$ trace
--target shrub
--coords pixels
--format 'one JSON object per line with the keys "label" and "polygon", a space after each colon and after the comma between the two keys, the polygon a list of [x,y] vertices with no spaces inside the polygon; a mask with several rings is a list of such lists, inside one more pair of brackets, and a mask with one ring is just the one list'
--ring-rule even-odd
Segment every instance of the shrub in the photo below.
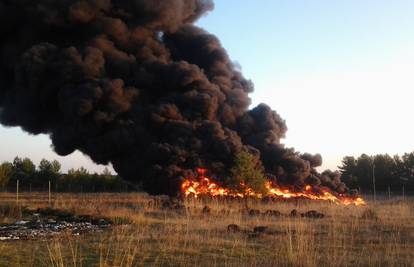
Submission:
{"label": "shrub", "polygon": [[229,186],[234,188],[241,189],[241,184],[243,183],[247,186],[258,192],[265,192],[265,177],[260,159],[247,152],[240,152],[235,155],[234,161],[234,165],[230,171],[231,177]]}

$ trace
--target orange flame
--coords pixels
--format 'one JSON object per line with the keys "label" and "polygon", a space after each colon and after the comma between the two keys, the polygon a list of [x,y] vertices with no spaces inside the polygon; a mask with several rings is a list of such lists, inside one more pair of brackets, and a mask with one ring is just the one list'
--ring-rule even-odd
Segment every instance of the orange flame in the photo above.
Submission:
{"label": "orange flame", "polygon": [[301,192],[295,192],[288,189],[284,189],[275,185],[270,181],[265,182],[266,193],[264,194],[256,192],[254,190],[243,183],[241,183],[241,190],[238,191],[226,188],[220,186],[205,175],[206,173],[206,169],[200,168],[197,169],[198,175],[198,180],[186,179],[182,183],[181,188],[184,196],[188,197],[192,196],[196,198],[199,196],[207,196],[216,197],[218,196],[240,198],[249,197],[262,198],[265,196],[285,199],[302,198],[314,200],[321,200],[330,201],[334,203],[348,205],[355,205],[357,206],[366,204],[363,198],[347,196],[342,194],[335,194],[327,188],[324,188],[315,193],[311,185],[305,185],[305,191]]}

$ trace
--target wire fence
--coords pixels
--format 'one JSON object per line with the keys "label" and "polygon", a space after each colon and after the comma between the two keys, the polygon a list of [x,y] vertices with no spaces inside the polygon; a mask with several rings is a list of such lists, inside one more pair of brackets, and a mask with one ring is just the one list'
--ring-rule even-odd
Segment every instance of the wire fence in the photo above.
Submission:
{"label": "wire fence", "polygon": [[10,183],[6,186],[0,188],[0,192],[19,193],[44,192],[67,193],[99,193],[103,192],[114,193],[123,193],[136,192],[140,190],[135,186],[127,183],[107,184],[91,184],[73,183],[69,183],[61,184],[57,182],[49,181],[45,183],[39,184],[35,184],[27,183],[17,180],[14,185]]}
{"label": "wire fence", "polygon": [[[9,185],[1,189],[0,192],[6,193],[9,200],[14,198],[17,204],[19,201],[21,195],[26,195],[31,193],[41,194],[50,204],[53,200],[53,195],[61,193],[85,194],[96,193],[123,193],[142,192],[136,187],[125,183],[121,184],[117,184],[110,186],[103,184],[99,185],[91,184],[60,184],[56,182],[50,181],[39,186],[39,183],[35,186],[29,183],[23,183],[19,180],[17,180],[14,186]],[[375,193],[372,191],[361,192],[361,196],[367,201],[374,203],[377,201],[389,201],[396,200],[401,201],[410,200],[414,200],[414,192],[408,191],[408,193],[403,185],[401,188],[391,188],[390,186],[386,192],[381,191]],[[0,194],[0,200],[2,197]]]}

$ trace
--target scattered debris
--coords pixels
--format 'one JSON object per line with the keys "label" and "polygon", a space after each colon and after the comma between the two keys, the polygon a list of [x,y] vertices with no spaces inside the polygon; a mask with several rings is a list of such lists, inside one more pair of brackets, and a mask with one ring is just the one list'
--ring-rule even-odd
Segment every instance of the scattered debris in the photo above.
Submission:
{"label": "scattered debris", "polygon": [[[260,210],[254,209],[250,209],[247,214],[251,217],[259,216],[260,215],[270,217],[283,217],[281,216],[295,218],[300,216],[306,218],[324,218],[325,216],[326,215],[315,210],[311,210],[303,213],[299,213],[296,209],[291,210],[290,214],[284,214],[281,212],[277,210],[267,210],[261,214]],[[365,217],[369,217],[368,213]]]}
{"label": "scattered debris", "polygon": [[250,210],[249,211],[249,216],[259,216],[260,214],[260,210],[252,209]]}
{"label": "scattered debris", "polygon": [[291,217],[297,217],[298,215],[298,211],[295,209],[293,209],[290,214]]}
{"label": "scattered debris", "polygon": [[257,226],[256,228],[255,226],[253,232],[256,233],[266,233],[268,231],[268,227],[264,226]]}
{"label": "scattered debris", "polygon": [[35,212],[29,213],[24,219],[18,220],[12,224],[0,225],[0,241],[19,240],[48,239],[63,233],[69,233],[73,235],[77,235],[88,232],[102,231],[111,227],[112,223],[110,220],[102,218],[96,218],[89,216],[77,216],[67,212],[48,208],[46,209],[40,209]]}
{"label": "scattered debris", "polygon": [[24,225],[28,223],[30,221],[26,221],[22,220],[21,221],[17,221],[16,220],[15,225]]}
{"label": "scattered debris", "polygon": [[278,217],[282,216],[282,213],[280,211],[276,210],[267,210],[264,214],[265,216],[272,217]]}
{"label": "scattered debris", "polygon": [[314,210],[311,210],[301,214],[302,217],[311,218],[323,218],[326,216],[322,213],[318,212]]}

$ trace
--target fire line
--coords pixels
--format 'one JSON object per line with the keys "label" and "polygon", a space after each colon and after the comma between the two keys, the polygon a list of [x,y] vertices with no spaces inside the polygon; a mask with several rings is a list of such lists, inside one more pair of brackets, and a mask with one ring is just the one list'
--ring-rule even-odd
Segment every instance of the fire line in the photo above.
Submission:
{"label": "fire line", "polygon": [[212,179],[206,176],[206,169],[202,168],[197,169],[198,175],[198,180],[190,179],[185,179],[181,185],[182,193],[187,197],[194,197],[196,198],[200,196],[221,197],[229,197],[240,198],[251,197],[261,199],[264,197],[270,197],[282,199],[291,199],[300,198],[312,200],[316,200],[329,201],[337,204],[350,205],[354,205],[358,206],[366,204],[362,197],[354,197],[343,194],[335,194],[327,188],[320,189],[320,192],[316,193],[311,185],[306,185],[304,192],[295,192],[291,190],[282,188],[269,181],[265,182],[266,193],[260,193],[254,191],[254,190],[243,183],[241,185],[242,190],[238,191],[223,187],[212,181]]}

